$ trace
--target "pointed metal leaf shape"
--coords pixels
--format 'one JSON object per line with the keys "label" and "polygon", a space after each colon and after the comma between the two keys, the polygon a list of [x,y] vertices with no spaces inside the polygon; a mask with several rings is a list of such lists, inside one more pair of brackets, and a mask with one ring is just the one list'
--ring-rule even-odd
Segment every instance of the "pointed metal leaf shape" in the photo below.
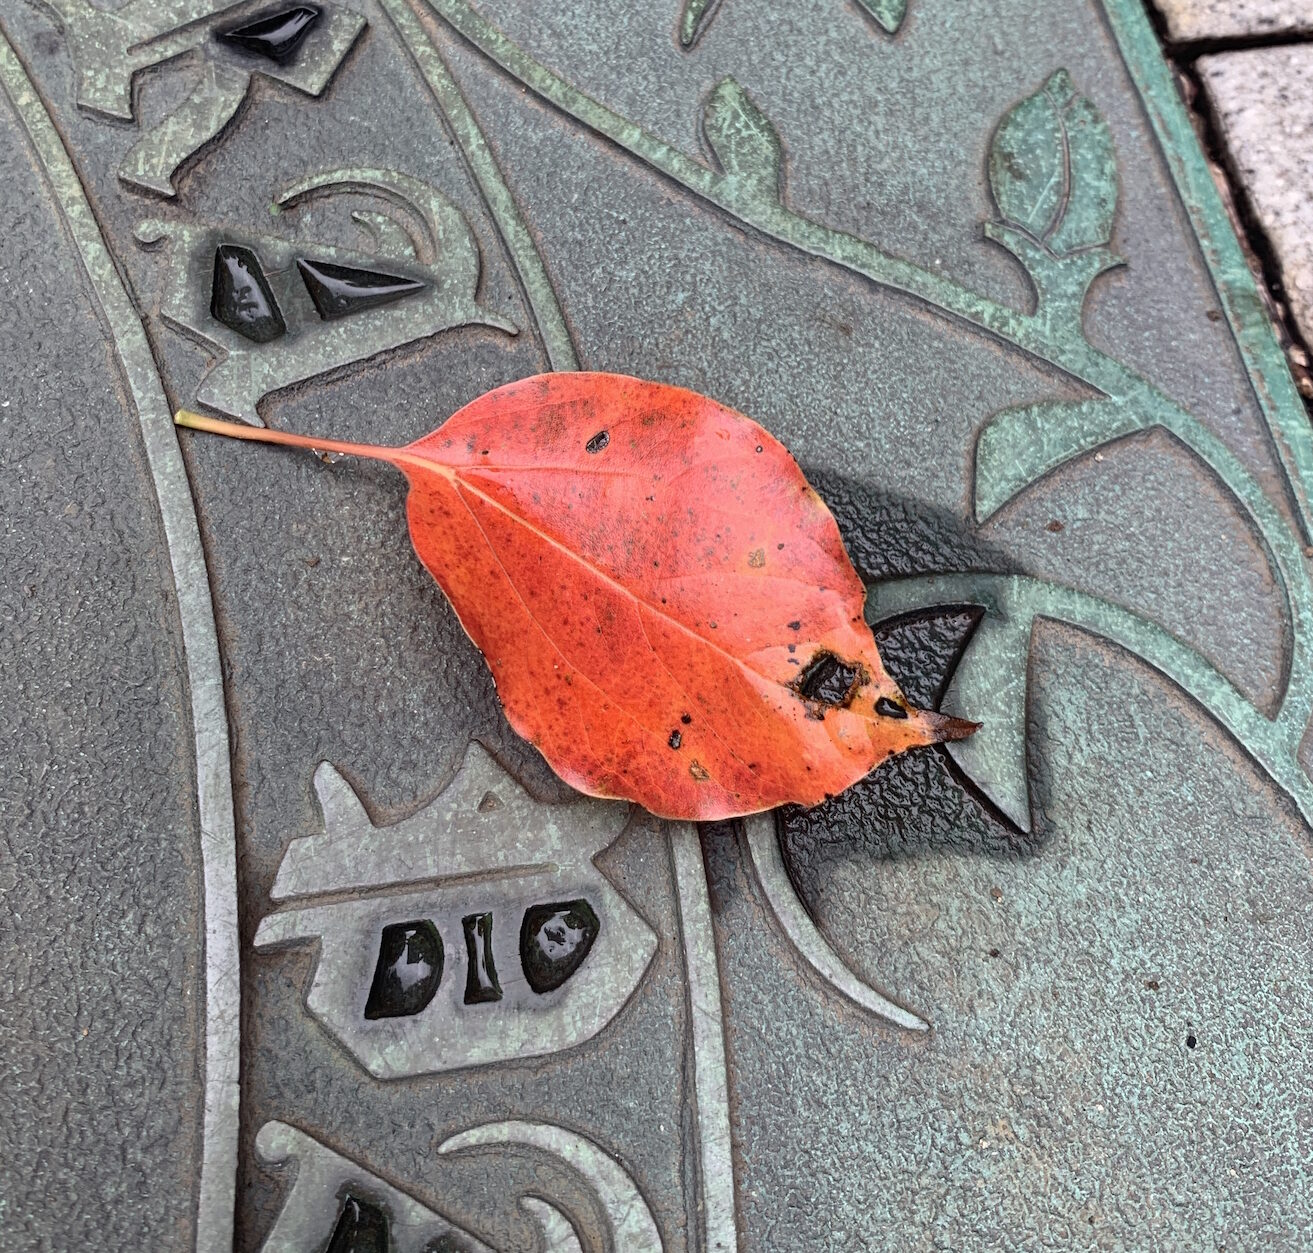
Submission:
{"label": "pointed metal leaf shape", "polygon": [[1031,824],[1026,754],[1026,722],[1029,642],[1033,620],[1029,613],[1018,610],[1006,592],[987,609],[971,637],[953,675],[945,698],[949,701],[967,701],[983,724],[972,740],[948,746],[949,754],[979,789],[1020,830],[1029,832]]}
{"label": "pointed metal leaf shape", "polygon": [[704,110],[703,129],[708,143],[729,179],[755,191],[777,199],[780,192],[782,157],[782,147],[774,126],[733,78],[724,78],[714,89]]}
{"label": "pointed metal leaf shape", "polygon": [[682,48],[688,49],[694,46],[709,25],[720,0],[686,0],[679,21],[679,37]]}
{"label": "pointed metal leaf shape", "polygon": [[1148,425],[1137,412],[1106,398],[1076,402],[1051,402],[1006,409],[989,420],[976,438],[975,509],[977,521],[982,523],[1016,495],[1061,464]]}
{"label": "pointed metal leaf shape", "polygon": [[893,34],[898,30],[906,14],[908,0],[859,0],[863,7],[887,33]]}
{"label": "pointed metal leaf shape", "polygon": [[1068,184],[1066,205],[1061,221],[1048,241],[1052,250],[1060,255],[1110,243],[1118,198],[1117,164],[1110,129],[1089,99],[1077,96],[1071,99],[1063,114],[1068,152]]}
{"label": "pointed metal leaf shape", "polygon": [[1053,255],[1061,256],[1110,243],[1118,191],[1116,164],[1109,127],[1090,101],[1076,94],[1069,73],[1059,69],[1035,93],[1016,104],[1001,121],[992,140],[988,169],[991,190],[1003,220],[1046,246]]}

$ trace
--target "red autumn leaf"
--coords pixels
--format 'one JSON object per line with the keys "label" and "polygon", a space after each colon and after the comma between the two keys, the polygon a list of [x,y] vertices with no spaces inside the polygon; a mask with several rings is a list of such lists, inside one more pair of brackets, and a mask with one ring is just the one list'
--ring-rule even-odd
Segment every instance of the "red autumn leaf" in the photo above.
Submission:
{"label": "red autumn leaf", "polygon": [[251,440],[371,457],[393,464],[409,479],[408,518],[413,545],[490,666],[509,721],[571,786],[592,795],[633,800],[661,817],[706,820],[747,814],[790,802],[812,805],[846,788],[886,758],[906,749],[969,734],[975,724],[909,707],[883,667],[863,613],[864,589],[846,554],[835,521],[785,448],[757,424],[718,403],[683,389],[607,373],[555,373],[511,383],[474,400],[432,433],[400,449],[299,436],[179,413],[179,424]]}

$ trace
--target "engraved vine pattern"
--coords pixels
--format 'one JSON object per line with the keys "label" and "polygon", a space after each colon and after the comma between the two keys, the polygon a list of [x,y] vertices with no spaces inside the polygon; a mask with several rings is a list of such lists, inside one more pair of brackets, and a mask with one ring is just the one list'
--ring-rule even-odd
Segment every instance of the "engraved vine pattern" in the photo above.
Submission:
{"label": "engraved vine pattern", "polygon": [[[998,122],[991,146],[989,175],[998,214],[984,232],[1018,258],[1035,290],[1035,307],[1027,312],[996,301],[868,241],[808,217],[789,206],[784,143],[774,125],[733,77],[722,78],[705,101],[701,122],[712,165],[697,161],[571,85],[483,18],[466,0],[425,0],[450,28],[506,73],[580,124],[748,226],[806,254],[820,257],[1018,349],[1099,393],[1091,400],[1026,406],[997,413],[978,433],[974,495],[977,520],[983,522],[1050,472],[1134,432],[1160,427],[1185,446],[1221,482],[1254,525],[1284,591],[1291,624],[1289,669],[1277,711],[1268,718],[1204,657],[1150,620],[1089,595],[1040,580],[985,574],[905,580],[873,587],[867,617],[934,611],[938,606],[973,604],[985,608],[985,619],[960,661],[954,684],[988,730],[963,744],[956,757],[999,809],[1021,826],[1030,825],[1024,749],[1025,662],[1031,626],[1037,618],[1058,618],[1112,639],[1155,666],[1188,693],[1237,739],[1313,822],[1313,787],[1296,756],[1313,706],[1313,590],[1301,535],[1225,443],[1156,385],[1089,341],[1082,322],[1085,300],[1100,275],[1121,262],[1110,247],[1118,196],[1116,160],[1106,122],[1064,69],[1057,70]],[[1313,444],[1288,426],[1281,397],[1258,394],[1304,533],[1310,528]]]}

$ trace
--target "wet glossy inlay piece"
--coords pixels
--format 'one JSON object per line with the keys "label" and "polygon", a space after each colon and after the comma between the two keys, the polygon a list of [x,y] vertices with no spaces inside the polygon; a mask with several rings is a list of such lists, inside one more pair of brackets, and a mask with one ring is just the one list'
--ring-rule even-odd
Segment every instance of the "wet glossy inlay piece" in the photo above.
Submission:
{"label": "wet glossy inlay piece", "polygon": [[577,971],[589,953],[600,928],[599,918],[586,900],[577,900],[540,905],[526,909],[522,923],[520,941],[522,967],[529,985],[535,992],[542,994],[559,988]]}
{"label": "wet glossy inlay piece", "polygon": [[482,1004],[501,1000],[502,994],[492,949],[493,917],[490,912],[465,916],[462,921],[467,955],[467,973],[464,1000],[465,1004]]}
{"label": "wet glossy inlay piece", "polygon": [[221,41],[261,55],[281,64],[292,59],[310,31],[321,16],[322,10],[312,5],[299,5],[266,13],[239,25],[215,32],[216,38]]}
{"label": "wet glossy inlay piece", "polygon": [[268,343],[282,336],[287,329],[275,297],[256,255],[251,249],[239,245],[223,244],[215,250],[210,311],[215,319],[253,342]]}
{"label": "wet glossy inlay piece", "polygon": [[417,920],[385,926],[381,933],[377,963],[364,1013],[365,1018],[373,1019],[410,1016],[421,1012],[432,1000],[441,982],[443,967],[443,947],[440,935],[431,921]]}
{"label": "wet glossy inlay piece", "polygon": [[424,290],[427,285],[416,279],[328,263],[298,259],[297,263],[302,279],[320,317],[325,320],[333,320],[391,303]]}
{"label": "wet glossy inlay piece", "polygon": [[344,1197],[340,1214],[324,1253],[388,1253],[390,1245],[388,1221],[385,1212],[376,1205],[357,1199],[349,1194]]}

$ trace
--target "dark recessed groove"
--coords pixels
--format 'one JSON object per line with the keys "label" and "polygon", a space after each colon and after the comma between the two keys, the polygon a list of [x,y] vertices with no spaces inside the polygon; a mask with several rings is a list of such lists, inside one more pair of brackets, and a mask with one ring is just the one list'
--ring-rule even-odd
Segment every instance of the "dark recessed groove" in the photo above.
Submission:
{"label": "dark recessed groove", "polygon": [[1306,31],[1270,33],[1231,37],[1193,40],[1166,43],[1166,50],[1171,58],[1178,61],[1193,61],[1203,56],[1231,52],[1295,46],[1313,43],[1313,29]]}
{"label": "dark recessed groove", "polygon": [[1186,40],[1176,40],[1170,35],[1165,17],[1153,0],[1145,0],[1145,11],[1167,59],[1176,63],[1191,61],[1206,55],[1259,48],[1282,47],[1313,42],[1313,20],[1307,29],[1270,32],[1256,34]]}
{"label": "dark recessed groove", "polygon": [[[1291,315],[1279,264],[1274,247],[1262,223],[1222,136],[1220,121],[1194,64],[1186,63],[1179,51],[1184,45],[1164,49],[1177,74],[1186,106],[1206,155],[1224,176],[1230,209],[1249,257],[1251,268],[1257,267],[1255,278],[1292,370],[1296,375],[1307,374],[1290,356],[1289,349],[1295,347],[1309,359],[1309,345]],[[1300,389],[1307,410],[1313,415],[1313,399]],[[1277,44],[1256,44],[1252,46],[1281,46]]]}

